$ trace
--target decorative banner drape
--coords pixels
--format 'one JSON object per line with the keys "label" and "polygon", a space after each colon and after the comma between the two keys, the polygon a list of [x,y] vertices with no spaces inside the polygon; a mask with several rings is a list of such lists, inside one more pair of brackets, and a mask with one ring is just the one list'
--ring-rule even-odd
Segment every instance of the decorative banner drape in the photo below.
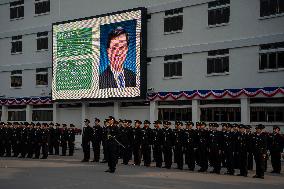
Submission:
{"label": "decorative banner drape", "polygon": [[148,93],[147,96],[148,100],[152,101],[157,99],[161,100],[165,100],[170,97],[175,100],[177,100],[180,98],[184,97],[188,99],[192,99],[196,97],[198,97],[202,99],[205,99],[209,97],[213,97],[217,99],[220,99],[227,95],[231,97],[232,98],[236,98],[242,95],[246,95],[248,97],[256,97],[256,96],[261,94],[267,97],[272,97],[276,95],[277,94],[284,94],[284,87],[266,87],[262,88],[252,88],[234,89],[214,90],[196,90],[188,91],[172,92],[168,92]]}
{"label": "decorative banner drape", "polygon": [[35,105],[48,104],[52,104],[52,102],[51,97],[25,97],[23,98],[12,98],[4,99],[0,99],[0,105],[28,105]]}
{"label": "decorative banner drape", "polygon": [[[220,99],[227,95],[231,97],[232,98],[237,98],[242,95],[246,95],[248,97],[256,97],[257,95],[261,95],[261,94],[267,97],[272,97],[278,94],[283,94],[284,96],[284,87],[266,87],[262,88],[251,88],[235,89],[213,90],[194,90],[190,91],[170,92],[169,92],[147,93],[147,99],[151,101],[154,100],[165,100],[170,97],[175,100],[177,100],[183,97],[187,99],[192,99],[196,97],[198,97],[202,99],[205,99],[209,97],[213,97],[217,99]],[[27,104],[31,105],[52,104],[52,100],[51,97],[24,97],[22,98],[0,98],[0,105],[27,105]]]}

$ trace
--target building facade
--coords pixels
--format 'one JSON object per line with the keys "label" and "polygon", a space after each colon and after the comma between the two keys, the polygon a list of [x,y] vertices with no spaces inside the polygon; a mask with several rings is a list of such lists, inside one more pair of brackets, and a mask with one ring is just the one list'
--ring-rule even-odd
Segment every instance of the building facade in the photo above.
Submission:
{"label": "building facade", "polygon": [[[149,0],[103,0],[0,0],[0,109],[1,121],[13,121],[73,123],[80,128],[84,119],[88,118],[93,122],[95,117],[102,119],[110,115],[124,119],[136,119],[153,121],[157,119],[174,121],[179,120],[184,121],[227,122],[249,124],[253,125],[261,123],[268,126],[277,125],[284,126],[284,3],[278,0]],[[111,101],[51,102],[52,56],[52,23],[131,9],[138,7],[147,7],[147,99],[132,101]]]}

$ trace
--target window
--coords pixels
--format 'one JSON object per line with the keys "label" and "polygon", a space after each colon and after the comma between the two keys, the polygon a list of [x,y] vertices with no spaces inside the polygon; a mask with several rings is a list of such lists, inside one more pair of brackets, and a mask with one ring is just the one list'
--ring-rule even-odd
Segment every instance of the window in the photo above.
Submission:
{"label": "window", "polygon": [[183,25],[183,8],[179,8],[177,9],[173,9],[165,11],[164,26],[164,31],[165,33],[169,33],[173,32],[182,31]]}
{"label": "window", "polygon": [[14,110],[12,111],[8,111],[8,121],[25,121],[26,119],[26,111],[24,110]]}
{"label": "window", "polygon": [[43,50],[48,49],[48,32],[41,32],[37,33],[37,50]]}
{"label": "window", "polygon": [[22,70],[14,70],[16,71],[12,71],[11,74],[11,87],[15,88],[22,87]]}
{"label": "window", "polygon": [[200,117],[201,121],[212,122],[240,122],[241,120],[241,109],[238,107],[212,107],[208,108],[201,108],[201,115]]}
{"label": "window", "polygon": [[48,85],[48,68],[37,68],[36,71],[36,85]]}
{"label": "window", "polygon": [[260,48],[260,53],[259,68],[260,70],[273,69],[279,69],[284,68],[284,42],[280,42],[278,43],[269,44],[261,45]]}
{"label": "window", "polygon": [[18,36],[13,36],[12,38],[11,47],[12,45],[11,49],[11,53],[13,54],[17,53],[21,53],[22,51],[22,36],[20,35]]}
{"label": "window", "polygon": [[251,122],[284,122],[284,107],[251,107],[250,110],[250,116]]}
{"label": "window", "polygon": [[208,24],[209,26],[213,25],[217,25],[221,24],[228,23],[230,18],[230,0],[215,0],[217,1],[212,1],[208,3]]}
{"label": "window", "polygon": [[223,50],[218,50],[210,51],[208,52],[207,65],[207,74],[220,73],[228,73],[229,71],[229,49],[221,49]]}
{"label": "window", "polygon": [[274,15],[283,14],[284,12],[284,1],[282,0],[260,0],[260,17],[270,16]]}
{"label": "window", "polygon": [[176,121],[191,121],[192,119],[192,112],[191,108],[159,108],[158,111],[158,118],[159,120]]}
{"label": "window", "polygon": [[23,18],[24,16],[24,0],[20,0],[16,1],[10,2],[10,19],[12,19]]}
{"label": "window", "polygon": [[50,0],[35,0],[35,14],[38,15],[50,12]]}
{"label": "window", "polygon": [[178,55],[168,55],[164,57],[164,62],[165,60],[164,67],[164,77],[169,77],[182,76],[182,55],[180,54],[176,54]]}
{"label": "window", "polygon": [[53,110],[33,110],[32,113],[32,121],[53,121]]}

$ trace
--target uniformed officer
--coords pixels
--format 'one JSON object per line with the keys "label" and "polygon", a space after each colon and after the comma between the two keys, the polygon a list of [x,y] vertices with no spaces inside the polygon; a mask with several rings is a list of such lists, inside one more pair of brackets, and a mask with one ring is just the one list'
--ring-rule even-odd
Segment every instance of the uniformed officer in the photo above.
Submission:
{"label": "uniformed officer", "polygon": [[200,123],[196,125],[199,125],[201,129],[197,130],[197,144],[198,148],[197,149],[199,156],[200,170],[199,168],[198,172],[203,172],[207,171],[208,167],[208,131],[204,128],[206,128],[206,123],[204,122],[200,122]]}
{"label": "uniformed officer", "polygon": [[220,174],[221,166],[221,157],[222,139],[222,133],[216,129],[220,126],[216,123],[209,123],[210,126],[211,124],[212,131],[209,132],[209,157],[211,164],[211,165],[213,168],[214,169],[210,172],[213,173]]}
{"label": "uniformed officer", "polygon": [[268,145],[271,157],[271,161],[272,167],[273,169],[271,173],[275,173],[280,174],[281,170],[281,154],[283,151],[284,146],[284,142],[283,138],[280,134],[280,127],[278,126],[274,126],[273,129],[273,133],[269,135]]}
{"label": "uniformed officer", "polygon": [[182,170],[183,168],[184,159],[183,156],[184,136],[184,131],[182,129],[183,123],[181,121],[177,121],[175,122],[176,128],[174,131],[174,154],[175,160],[177,164],[177,169],[178,169]]}
{"label": "uniformed officer", "polygon": [[38,122],[35,126],[35,128],[33,132],[33,147],[35,155],[33,159],[39,159],[40,155],[41,145],[41,137],[42,139],[41,133],[42,135],[41,130],[41,123]]}
{"label": "uniformed officer", "polygon": [[122,144],[123,144],[125,148],[122,148],[122,154],[123,160],[122,164],[127,165],[132,157],[132,153],[133,135],[133,130],[131,126],[132,121],[130,120],[123,120],[123,128],[121,130],[121,135],[120,140]]}
{"label": "uniformed officer", "polygon": [[139,120],[135,120],[135,127],[133,129],[133,151],[134,161],[134,165],[136,165],[140,166],[141,162],[142,154],[141,148],[142,140],[142,131],[141,126],[142,122]]}
{"label": "uniformed officer", "polygon": [[144,122],[144,126],[142,130],[142,147],[141,145],[143,157],[144,162],[144,166],[145,166],[149,167],[151,163],[151,153],[152,137],[152,130],[150,128],[150,121],[146,120]]}
{"label": "uniformed officer", "polygon": [[85,126],[83,129],[82,140],[82,145],[84,154],[84,158],[83,158],[82,162],[88,162],[90,158],[90,142],[92,141],[93,133],[93,129],[90,125],[90,121],[87,119],[84,120]]}
{"label": "uniformed officer", "polygon": [[234,175],[235,170],[234,169],[234,158],[233,154],[235,150],[235,144],[233,140],[233,136],[231,131],[232,127],[231,124],[227,124],[226,127],[226,132],[223,132],[223,149],[225,157],[226,165],[227,172],[224,174],[233,175]]}
{"label": "uniformed officer", "polygon": [[5,153],[5,126],[4,128],[5,123],[3,122],[1,122],[0,125],[0,157],[3,157]]}
{"label": "uniformed officer", "polygon": [[163,125],[164,127],[162,131],[163,131],[163,148],[164,160],[165,164],[164,168],[170,169],[172,164],[172,153],[174,141],[174,135],[172,129],[170,128],[171,124],[172,123],[168,121],[164,121]]}
{"label": "uniformed officer", "polygon": [[51,123],[49,123],[49,136],[50,134],[49,141],[49,154],[52,155],[53,155],[53,151],[55,140],[55,134],[54,130],[55,132],[54,125],[51,121]]}
{"label": "uniformed officer", "polygon": [[27,158],[32,158],[34,153],[34,141],[35,143],[34,136],[34,129],[35,131],[34,127],[35,125],[32,121],[29,125],[28,123],[27,132],[27,142],[28,140],[27,147]]}
{"label": "uniformed officer", "polygon": [[154,160],[156,163],[156,167],[157,167],[161,168],[162,166],[163,159],[162,156],[162,147],[164,138],[163,137],[163,132],[161,128],[160,129],[162,122],[158,120],[154,122],[153,137],[153,154]]}
{"label": "uniformed officer", "polygon": [[55,155],[59,155],[59,148],[61,139],[61,135],[60,124],[58,123],[56,123],[55,126],[56,127],[54,131],[54,144],[53,144],[55,152]]}
{"label": "uniformed officer", "polygon": [[259,178],[264,179],[265,163],[265,161],[267,153],[267,139],[266,135],[262,132],[265,127],[264,125],[260,124],[255,127],[256,131],[254,135],[252,140],[254,145],[254,155],[256,166],[256,175],[252,178]]}
{"label": "uniformed officer", "polygon": [[47,159],[48,155],[49,147],[48,148],[49,136],[50,138],[48,126],[47,124],[42,124],[41,131],[41,143],[40,141],[42,148],[42,155],[43,155],[41,159]]}
{"label": "uniformed officer", "polygon": [[247,141],[248,149],[247,147],[248,153],[248,170],[253,170],[253,150],[252,135],[253,135],[251,131],[251,127],[252,129],[251,125],[246,125],[246,129]]}
{"label": "uniformed officer", "polygon": [[102,130],[102,140],[103,152],[104,156],[102,161],[99,163],[107,163],[107,159],[106,148],[107,132],[107,129],[109,125],[109,121],[110,120],[106,119],[105,118],[104,123]]}
{"label": "uniformed officer", "polygon": [[94,131],[92,142],[92,144],[94,156],[93,162],[99,162],[100,156],[100,150],[102,138],[102,127],[100,125],[100,120],[97,118],[95,118],[95,124],[93,128],[93,133]]}
{"label": "uniformed officer", "polygon": [[18,157],[18,156],[20,152],[20,131],[19,124],[18,122],[14,122],[12,126],[12,137],[11,142],[12,140],[12,145],[13,157]]}
{"label": "uniformed officer", "polygon": [[248,138],[245,132],[246,130],[246,126],[241,124],[239,126],[239,133],[237,138],[236,139],[236,150],[238,154],[239,158],[239,166],[240,172],[238,175],[238,176],[242,176],[247,177],[248,171],[247,165],[248,159]]}
{"label": "uniformed officer", "polygon": [[184,148],[185,158],[185,162],[187,165],[190,171],[194,171],[195,167],[195,159],[196,141],[196,132],[192,128],[194,125],[194,123],[190,121],[189,121],[185,123],[186,127],[184,131]]}
{"label": "uniformed officer", "polygon": [[66,156],[67,147],[68,141],[69,136],[67,126],[66,124],[62,124],[63,127],[61,133],[61,139],[62,155],[60,156]]}
{"label": "uniformed officer", "polygon": [[72,156],[73,156],[74,152],[75,142],[75,126],[74,124],[70,124],[70,127],[68,129],[68,144],[69,154],[67,155]]}
{"label": "uniformed officer", "polygon": [[107,157],[108,165],[109,169],[104,172],[107,172],[114,173],[116,169],[116,165],[118,160],[118,145],[119,133],[119,128],[114,124],[115,120],[115,118],[111,116],[109,116],[109,126],[105,129],[107,129],[107,133],[106,148]]}
{"label": "uniformed officer", "polygon": [[28,123],[26,122],[25,124],[21,125],[20,138],[20,142],[21,146],[20,148],[20,152],[21,156],[20,154],[19,158],[25,158],[27,153],[28,147],[28,128],[27,130]]}

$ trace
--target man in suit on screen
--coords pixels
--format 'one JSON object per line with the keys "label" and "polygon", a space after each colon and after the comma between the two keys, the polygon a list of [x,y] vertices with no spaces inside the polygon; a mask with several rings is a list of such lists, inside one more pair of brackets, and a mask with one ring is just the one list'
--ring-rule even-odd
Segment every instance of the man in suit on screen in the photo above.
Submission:
{"label": "man in suit on screen", "polygon": [[135,87],[136,85],[136,73],[131,70],[130,70],[125,67],[124,66],[127,55],[129,44],[129,37],[127,32],[121,27],[117,27],[117,28],[111,31],[108,36],[107,47],[107,53],[109,62],[110,62],[106,69],[99,75],[99,87],[100,89],[109,88],[116,88]]}

